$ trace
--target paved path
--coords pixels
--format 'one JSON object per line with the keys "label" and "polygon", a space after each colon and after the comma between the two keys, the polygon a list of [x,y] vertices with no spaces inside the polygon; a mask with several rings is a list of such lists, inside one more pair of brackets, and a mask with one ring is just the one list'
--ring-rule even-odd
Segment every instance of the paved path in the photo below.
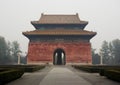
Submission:
{"label": "paved path", "polygon": [[6,85],[120,85],[120,83],[112,81],[104,77],[99,76],[97,73],[88,73],[81,71],[76,70],[69,66],[49,66],[51,67],[47,67],[44,69],[43,70],[32,73],[25,73],[22,77],[22,78],[16,80]]}
{"label": "paved path", "polygon": [[[44,69],[36,72],[30,73],[24,73],[24,74],[21,78],[7,84],[8,85],[39,85],[40,81],[42,81],[43,78],[44,80],[44,78],[47,74],[52,68],[53,67],[47,67]],[[13,74],[13,76],[14,76],[14,75]]]}
{"label": "paved path", "polygon": [[80,77],[76,74],[67,68],[63,67],[57,67],[53,68],[45,78],[41,81],[39,85],[91,85],[91,84],[82,78]]}

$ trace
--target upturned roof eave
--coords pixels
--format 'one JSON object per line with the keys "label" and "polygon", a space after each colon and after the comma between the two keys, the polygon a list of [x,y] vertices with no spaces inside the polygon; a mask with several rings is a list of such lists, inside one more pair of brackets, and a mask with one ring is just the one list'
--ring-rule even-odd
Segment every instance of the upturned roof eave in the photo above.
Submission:
{"label": "upturned roof eave", "polygon": [[35,37],[39,36],[37,37],[42,36],[70,36],[72,35],[72,36],[73,36],[86,37],[90,38],[89,39],[89,40],[93,38],[96,34],[88,35],[79,35],[75,34],[77,35],[73,35],[72,34],[70,35],[58,35],[60,34],[56,35],[51,35],[53,34],[49,35],[50,34],[46,35],[36,35],[32,34],[34,35],[28,34],[24,34],[23,32],[23,35],[27,37],[29,39],[31,39],[31,37]]}
{"label": "upturned roof eave", "polygon": [[56,33],[46,33],[48,34],[44,33],[39,34],[41,33],[31,33],[23,32],[22,34],[26,36],[39,36],[44,35],[42,36],[50,35],[54,35],[52,36],[57,35],[65,36],[63,35],[68,36],[72,35],[85,36],[94,36],[98,33],[95,32],[90,34],[85,33],[87,34],[82,34],[76,33],[78,34],[70,33],[65,33],[67,34],[63,33],[65,34],[59,33],[54,34]]}
{"label": "upturned roof eave", "polygon": [[81,24],[86,25],[88,24],[88,21],[82,21],[79,23],[66,23],[68,22],[64,23],[41,23],[38,21],[31,21],[31,24],[34,25],[47,25],[45,24],[49,25],[53,24],[51,25],[58,24],[72,24],[83,25]]}

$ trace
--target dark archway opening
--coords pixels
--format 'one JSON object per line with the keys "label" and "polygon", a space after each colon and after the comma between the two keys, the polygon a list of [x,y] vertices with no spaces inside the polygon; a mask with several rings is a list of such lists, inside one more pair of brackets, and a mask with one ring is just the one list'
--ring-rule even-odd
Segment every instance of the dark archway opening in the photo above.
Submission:
{"label": "dark archway opening", "polygon": [[59,48],[54,51],[53,60],[53,64],[56,65],[65,65],[66,63],[66,59],[64,50],[60,48]]}

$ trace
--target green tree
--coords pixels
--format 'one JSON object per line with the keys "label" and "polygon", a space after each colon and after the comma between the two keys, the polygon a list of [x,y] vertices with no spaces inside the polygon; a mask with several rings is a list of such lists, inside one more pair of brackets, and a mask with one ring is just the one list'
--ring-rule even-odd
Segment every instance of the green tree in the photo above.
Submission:
{"label": "green tree", "polygon": [[100,53],[103,58],[103,64],[119,64],[120,66],[120,40],[118,39],[117,39],[113,40],[113,41],[108,43],[107,41],[104,41],[102,45],[102,47],[100,51]]}
{"label": "green tree", "polygon": [[109,55],[108,53],[109,57],[109,62],[108,63],[112,65],[113,64],[115,63],[113,53],[113,46],[111,41],[109,44]]}
{"label": "green tree", "polygon": [[7,56],[7,44],[4,38],[5,37],[0,36],[0,64],[4,64],[7,63],[10,58]]}
{"label": "green tree", "polygon": [[92,49],[92,64],[100,64],[100,58],[99,54],[95,52],[96,50],[97,49]]}
{"label": "green tree", "polygon": [[0,63],[2,64],[4,60],[5,54],[5,50],[6,46],[5,43],[5,39],[4,38],[0,36]]}
{"label": "green tree", "polygon": [[102,57],[103,63],[104,64],[108,64],[110,59],[109,54],[109,45],[107,41],[103,41],[102,48],[100,49],[100,53]]}
{"label": "green tree", "polygon": [[6,42],[4,37],[0,36],[0,64],[8,64],[17,63],[17,59],[18,55],[17,55],[20,51],[21,53],[19,43],[17,41],[13,41],[12,43],[8,41],[9,42]]}
{"label": "green tree", "polygon": [[18,53],[20,53],[21,52],[19,43],[17,41],[13,41],[11,44],[11,50],[12,56],[13,58],[15,63],[17,63],[18,57]]}
{"label": "green tree", "polygon": [[116,39],[112,41],[112,54],[114,61],[115,64],[120,64],[120,40],[118,39]]}

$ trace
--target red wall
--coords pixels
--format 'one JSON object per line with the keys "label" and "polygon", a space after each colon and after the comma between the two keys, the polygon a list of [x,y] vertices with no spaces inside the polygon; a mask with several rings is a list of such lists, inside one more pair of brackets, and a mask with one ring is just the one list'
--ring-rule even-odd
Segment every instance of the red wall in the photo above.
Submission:
{"label": "red wall", "polygon": [[58,48],[60,48],[64,50],[65,52],[66,59],[66,63],[91,63],[92,58],[91,55],[91,46],[89,42],[30,42],[29,44],[28,53],[27,60],[28,64],[31,63],[40,63],[38,62],[45,63],[49,62],[52,63],[53,61],[53,57],[54,51]]}

